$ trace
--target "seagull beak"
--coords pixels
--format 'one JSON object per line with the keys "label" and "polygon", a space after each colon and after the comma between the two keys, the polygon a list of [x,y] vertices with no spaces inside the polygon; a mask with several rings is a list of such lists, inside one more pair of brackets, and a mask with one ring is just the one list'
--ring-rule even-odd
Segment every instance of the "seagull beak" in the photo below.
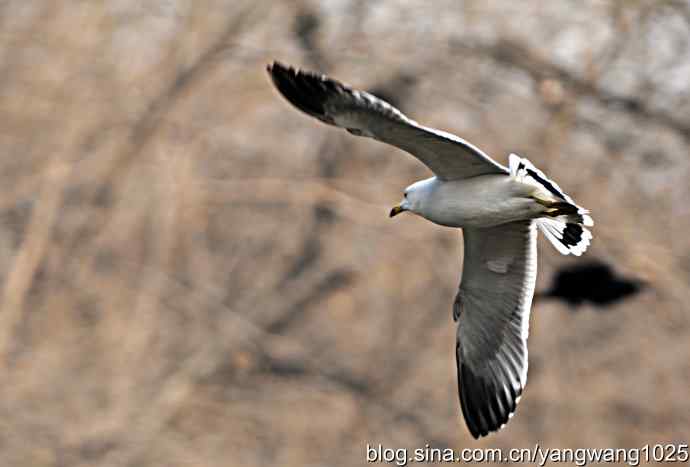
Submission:
{"label": "seagull beak", "polygon": [[390,212],[389,217],[391,217],[391,218],[407,210],[400,205],[396,205],[398,206],[393,207]]}

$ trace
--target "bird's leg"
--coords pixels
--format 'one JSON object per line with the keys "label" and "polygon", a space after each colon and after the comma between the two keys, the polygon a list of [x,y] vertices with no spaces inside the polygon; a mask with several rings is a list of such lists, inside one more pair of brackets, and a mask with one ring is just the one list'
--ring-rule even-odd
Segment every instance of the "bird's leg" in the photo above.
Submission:
{"label": "bird's leg", "polygon": [[532,197],[537,203],[547,208],[545,214],[551,217],[556,217],[561,215],[578,214],[578,207],[565,201],[559,200],[551,200],[541,197],[537,194],[533,194]]}

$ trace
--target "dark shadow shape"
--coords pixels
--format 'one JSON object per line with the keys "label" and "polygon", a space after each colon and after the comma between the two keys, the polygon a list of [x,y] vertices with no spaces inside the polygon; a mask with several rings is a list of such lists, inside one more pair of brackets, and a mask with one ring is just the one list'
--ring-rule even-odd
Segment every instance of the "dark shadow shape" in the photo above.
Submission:
{"label": "dark shadow shape", "polygon": [[562,268],[556,273],[550,290],[536,295],[535,298],[552,298],[559,299],[567,303],[572,307],[588,303],[601,307],[609,306],[636,294],[640,292],[646,285],[643,281],[633,278],[618,275],[610,265],[598,260]]}
{"label": "dark shadow shape", "polygon": [[301,47],[305,51],[315,67],[319,69],[323,69],[327,68],[327,61],[318,44],[318,39],[317,35],[321,25],[321,20],[317,13],[308,9],[305,9],[297,13],[293,27],[293,31]]}
{"label": "dark shadow shape", "polygon": [[417,78],[412,73],[400,72],[387,81],[381,83],[366,91],[385,101],[404,112],[404,103],[418,82]]}

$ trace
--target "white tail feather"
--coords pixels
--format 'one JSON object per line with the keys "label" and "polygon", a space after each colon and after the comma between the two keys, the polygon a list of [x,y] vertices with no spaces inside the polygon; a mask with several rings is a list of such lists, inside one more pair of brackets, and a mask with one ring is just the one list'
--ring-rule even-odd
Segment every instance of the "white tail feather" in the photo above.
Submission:
{"label": "white tail feather", "polygon": [[536,221],[539,228],[545,236],[560,253],[565,255],[572,254],[576,256],[582,255],[586,250],[590,244],[592,237],[592,233],[580,223],[568,222],[559,218],[566,216],[562,216],[555,218],[541,218]]}
{"label": "white tail feather", "polygon": [[[510,172],[518,181],[535,186],[543,192],[548,192],[549,197],[558,202],[565,203],[570,212],[566,214],[558,215],[554,217],[544,217],[537,219],[537,225],[545,236],[559,252],[565,255],[572,254],[578,256],[585,252],[591,241],[592,235],[590,231],[584,227],[593,226],[593,220],[589,215],[589,211],[577,205],[555,182],[551,180],[528,160],[515,154],[510,154],[509,159]],[[576,214],[571,212],[576,208]]]}

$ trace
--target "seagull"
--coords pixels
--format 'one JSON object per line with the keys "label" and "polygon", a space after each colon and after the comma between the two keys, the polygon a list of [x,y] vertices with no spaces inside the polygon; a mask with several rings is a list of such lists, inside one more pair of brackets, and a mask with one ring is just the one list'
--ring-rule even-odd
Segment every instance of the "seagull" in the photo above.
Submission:
{"label": "seagull", "polygon": [[266,67],[276,89],[297,109],[330,125],[342,128],[354,135],[371,138],[397,147],[417,158],[432,171],[433,176],[405,188],[402,201],[390,210],[390,217],[406,212],[420,216],[436,224],[463,230],[464,258],[460,285],[452,307],[452,317],[457,322],[456,355],[459,401],[469,433],[476,439],[502,429],[514,413],[527,381],[528,359],[527,342],[530,311],[537,274],[536,226],[560,253],[581,256],[593,238],[587,227],[594,225],[588,210],[579,206],[553,181],[526,159],[510,153],[508,167],[499,164],[475,146],[453,134],[420,125],[393,106],[371,94],[355,89],[327,76],[273,62]]}

